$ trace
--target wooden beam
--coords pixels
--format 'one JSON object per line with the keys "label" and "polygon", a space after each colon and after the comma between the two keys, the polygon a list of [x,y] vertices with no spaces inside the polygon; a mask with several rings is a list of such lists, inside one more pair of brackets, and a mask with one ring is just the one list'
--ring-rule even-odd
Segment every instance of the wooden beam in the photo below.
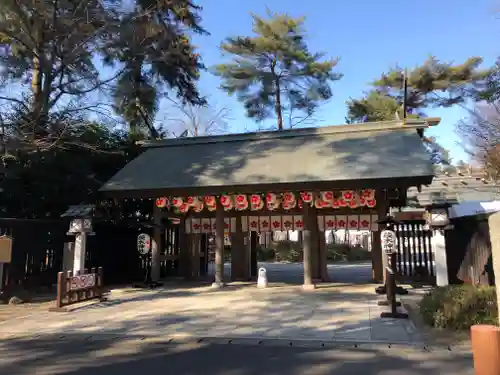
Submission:
{"label": "wooden beam", "polygon": [[146,189],[138,190],[101,191],[100,194],[105,197],[118,198],[155,198],[163,196],[194,196],[217,195],[223,194],[227,192],[234,192],[244,194],[261,193],[266,192],[297,191],[319,191],[344,190],[370,188],[377,189],[385,188],[417,186],[418,184],[427,185],[432,184],[433,174],[428,176],[389,178],[378,178],[366,179],[306,182],[286,183],[259,184],[251,185],[214,186],[210,187],[200,186],[191,186],[171,188]]}

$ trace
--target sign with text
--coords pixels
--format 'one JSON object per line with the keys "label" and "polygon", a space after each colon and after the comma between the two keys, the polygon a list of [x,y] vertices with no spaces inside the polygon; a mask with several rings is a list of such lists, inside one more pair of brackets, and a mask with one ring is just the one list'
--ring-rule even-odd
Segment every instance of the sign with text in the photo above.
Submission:
{"label": "sign with text", "polygon": [[396,250],[396,245],[397,237],[395,232],[391,230],[383,230],[381,233],[381,240],[382,250],[387,254],[391,254],[395,252]]}
{"label": "sign with text", "polygon": [[72,291],[85,289],[93,287],[96,285],[96,274],[92,273],[91,274],[87,274],[76,276],[71,277],[70,282],[70,290]]}

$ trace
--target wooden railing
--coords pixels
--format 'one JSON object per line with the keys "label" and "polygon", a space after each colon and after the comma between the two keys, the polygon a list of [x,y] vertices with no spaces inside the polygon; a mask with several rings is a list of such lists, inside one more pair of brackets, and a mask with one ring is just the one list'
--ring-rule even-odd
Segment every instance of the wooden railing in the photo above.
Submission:
{"label": "wooden railing", "polygon": [[90,274],[86,268],[83,273],[77,272],[74,276],[72,271],[58,273],[57,284],[57,289],[56,306],[49,309],[49,311],[68,311],[66,307],[74,304],[95,299],[102,301],[106,300],[103,295],[104,294],[103,281],[103,267],[94,268],[90,270]]}

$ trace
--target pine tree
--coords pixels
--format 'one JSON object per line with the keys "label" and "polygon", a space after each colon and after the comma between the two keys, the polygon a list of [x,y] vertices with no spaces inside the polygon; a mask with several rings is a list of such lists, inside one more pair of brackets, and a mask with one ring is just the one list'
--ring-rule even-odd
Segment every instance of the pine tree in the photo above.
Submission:
{"label": "pine tree", "polygon": [[[408,88],[407,97],[407,107],[416,110],[431,107],[450,107],[454,105],[465,103],[468,98],[476,98],[479,89],[484,85],[485,79],[491,70],[480,70],[482,58],[472,57],[460,64],[453,64],[449,62],[442,62],[431,55],[421,66],[407,71]],[[400,103],[403,99],[403,85],[404,69],[396,67],[383,74],[380,78],[373,82],[373,86],[382,92],[395,98]]]}
{"label": "pine tree", "polygon": [[208,34],[200,25],[200,15],[201,7],[188,0],[135,0],[135,8],[122,15],[122,19],[115,43],[107,52],[108,62],[117,63],[124,67],[123,73],[119,78],[113,92],[116,110],[127,122],[133,137],[153,136],[158,137],[158,131],[152,124],[158,108],[159,99],[164,91],[174,92],[181,102],[195,105],[204,105],[205,101],[198,92],[196,84],[203,66],[200,57],[190,39],[189,33]]}
{"label": "pine tree", "polygon": [[231,62],[217,65],[214,73],[224,81],[220,87],[231,95],[236,94],[239,100],[243,102],[248,116],[259,121],[276,116],[278,130],[284,129],[284,114],[285,108],[308,115],[312,114],[320,104],[332,96],[330,83],[340,79],[342,75],[333,71],[339,59],[324,59],[324,54],[310,52],[307,44],[303,18],[293,18],[287,15],[268,12],[267,20],[252,13],[254,35],[227,38],[221,45],[222,52],[233,57]]}
{"label": "pine tree", "polygon": [[376,90],[372,90],[359,99],[351,99],[347,101],[347,109],[348,113],[346,119],[346,123],[357,123],[377,121],[394,120],[397,114],[401,118],[403,118],[403,109],[401,104],[395,98]]}

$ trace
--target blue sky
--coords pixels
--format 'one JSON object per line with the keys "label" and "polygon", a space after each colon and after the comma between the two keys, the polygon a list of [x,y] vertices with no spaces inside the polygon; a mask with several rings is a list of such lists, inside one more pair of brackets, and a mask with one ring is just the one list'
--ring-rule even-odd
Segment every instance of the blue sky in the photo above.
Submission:
{"label": "blue sky", "polygon": [[[267,7],[275,12],[285,12],[293,16],[306,16],[306,26],[310,39],[309,44],[312,51],[322,51],[333,57],[341,57],[338,70],[344,74],[343,79],[333,85],[334,99],[320,109],[318,125],[343,124],[346,113],[345,101],[351,97],[359,97],[368,87],[370,82],[392,66],[396,64],[410,68],[423,62],[427,56],[434,55],[442,60],[461,62],[470,56],[482,56],[487,64],[492,64],[500,53],[498,42],[500,34],[500,3],[493,0],[423,0],[415,1],[377,0],[326,0],[254,0],[250,1],[224,0],[199,0],[195,2],[203,6],[203,25],[212,35],[194,39],[208,67],[222,61],[218,45],[226,36],[250,35],[252,26],[250,12],[264,15]],[[209,96],[218,106],[227,105],[231,111],[231,130],[236,131],[256,127],[252,120],[246,118],[242,104],[218,89],[220,80],[209,73],[204,73],[200,83],[202,93]],[[426,133],[436,136],[441,144],[451,150],[454,159],[466,158],[457,143],[458,139],[454,133],[455,124],[465,115],[463,110],[455,108],[444,110],[440,109],[427,111],[429,115],[442,117],[442,124]]]}

